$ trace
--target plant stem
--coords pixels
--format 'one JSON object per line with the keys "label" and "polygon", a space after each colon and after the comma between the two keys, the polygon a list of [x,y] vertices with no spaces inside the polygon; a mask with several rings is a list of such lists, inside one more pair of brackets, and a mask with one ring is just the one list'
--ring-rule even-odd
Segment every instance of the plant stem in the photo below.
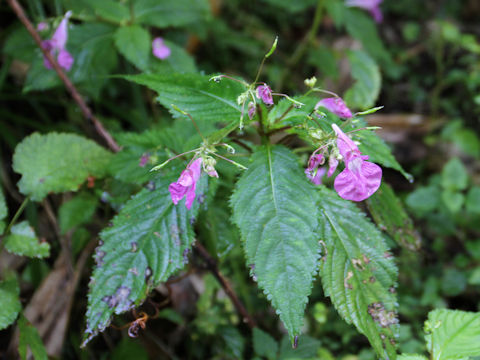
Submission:
{"label": "plant stem", "polygon": [[218,268],[217,264],[215,260],[208,252],[198,240],[197,240],[195,244],[195,248],[200,256],[203,258],[208,268],[213,274],[231,300],[244,322],[251,328],[256,327],[256,323],[254,319],[249,314],[244,306],[227,280],[220,272]]}
{"label": "plant stem", "polygon": [[281,91],[283,87],[285,81],[288,75],[292,73],[292,68],[298,63],[305,54],[314,39],[322,20],[324,4],[323,3],[324,0],[318,0],[313,21],[312,25],[309,31],[305,36],[288,61],[277,82],[275,88],[277,91]]}
{"label": "plant stem", "polygon": [[87,120],[92,121],[97,132],[105,141],[111,150],[115,152],[119,151],[120,147],[113,138],[108,131],[104,128],[102,124],[96,117],[88,106],[85,101],[71,81],[64,72],[50,52],[42,47],[42,40],[31,22],[26,15],[23,9],[17,0],[7,0],[7,2],[17,16],[30,34],[46,58],[50,63],[62,81],[74,100],[81,110],[83,115]]}
{"label": "plant stem", "polygon": [[18,219],[19,217],[22,213],[29,201],[29,197],[27,196],[23,201],[20,206],[17,210],[12,219],[5,230],[2,237],[2,241],[0,243],[0,252],[3,250],[4,246],[4,239],[10,232],[12,227]]}

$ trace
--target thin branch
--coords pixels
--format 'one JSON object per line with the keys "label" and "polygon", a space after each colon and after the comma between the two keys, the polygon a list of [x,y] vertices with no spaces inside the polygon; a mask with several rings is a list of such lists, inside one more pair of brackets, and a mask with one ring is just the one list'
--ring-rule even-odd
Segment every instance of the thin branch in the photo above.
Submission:
{"label": "thin branch", "polygon": [[51,53],[41,46],[43,41],[26,15],[23,9],[17,0],[7,0],[9,5],[23,24],[41,50],[43,54],[53,67],[76,103],[81,110],[83,115],[87,120],[91,120],[97,132],[105,141],[112,151],[117,152],[120,150],[120,146],[116,142],[110,134],[103,126],[101,122],[96,118],[92,111],[88,106],[85,101],[71,81],[63,71]]}
{"label": "thin branch", "polygon": [[227,280],[220,272],[218,268],[217,264],[215,260],[208,252],[203,246],[202,244],[197,241],[195,243],[195,247],[198,253],[204,260],[208,268],[212,273],[218,281],[224,290],[231,300],[244,322],[247,323],[250,328],[256,327],[256,323],[254,319],[249,314],[244,306],[241,302],[233,289]]}

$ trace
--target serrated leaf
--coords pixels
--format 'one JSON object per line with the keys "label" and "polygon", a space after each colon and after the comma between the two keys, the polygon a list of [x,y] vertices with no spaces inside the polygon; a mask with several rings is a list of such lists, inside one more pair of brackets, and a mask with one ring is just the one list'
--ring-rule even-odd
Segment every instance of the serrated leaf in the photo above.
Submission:
{"label": "serrated leaf", "polygon": [[39,334],[36,328],[31,324],[28,321],[22,313],[19,319],[18,323],[19,333],[19,337],[18,350],[21,360],[27,360],[28,348],[29,348],[35,360],[47,360],[48,358],[47,353]]}
{"label": "serrated leaf", "polygon": [[22,175],[18,184],[20,191],[24,194],[30,196],[32,200],[40,201],[50,192],[76,191],[81,184],[86,180],[88,176],[100,177],[104,175],[110,159],[111,153],[90,140],[74,134],[58,133],[49,133],[45,135],[35,133],[23,139],[17,146],[13,157],[13,170]]}
{"label": "serrated leaf", "polygon": [[350,63],[351,70],[351,74],[355,81],[353,85],[345,94],[345,100],[350,107],[365,110],[374,106],[380,92],[381,86],[381,77],[379,67],[371,57],[363,51],[358,50],[356,51],[348,51],[347,55]]}
{"label": "serrated leaf", "polygon": [[7,235],[4,240],[6,250],[11,253],[22,256],[41,258],[48,257],[50,250],[50,245],[46,242],[39,242],[32,227],[28,223],[28,221],[23,221],[11,227],[10,234]]}
{"label": "serrated leaf", "polygon": [[98,200],[96,197],[86,194],[82,194],[64,203],[60,207],[58,216],[61,233],[64,234],[75,227],[89,222],[93,215],[98,204]]}
{"label": "serrated leaf", "polygon": [[135,21],[140,24],[144,24],[164,28],[172,26],[180,26],[198,22],[203,20],[208,16],[210,7],[206,0],[178,0],[174,1],[168,0],[135,0],[133,3],[133,9],[135,17]]}
{"label": "serrated leaf", "polygon": [[[407,173],[394,157],[390,148],[375,132],[366,130],[367,131],[358,131],[356,135],[361,143],[359,146],[360,151],[369,157],[369,161],[373,162],[378,164],[398,171],[408,180],[412,182],[413,178],[411,174]],[[367,126],[363,121],[359,121],[358,126],[359,128]]]}
{"label": "serrated leaf", "polygon": [[189,113],[196,121],[207,121],[210,123],[222,122],[227,123],[234,121],[239,121],[241,109],[237,103],[237,98],[245,89],[239,83],[225,79],[218,83],[209,80],[211,76],[207,76],[196,74],[175,74],[167,75],[141,74],[132,76],[124,76],[125,79],[147,86],[158,93],[158,101],[169,110],[175,117],[184,116],[172,109],[172,103],[184,111]]}
{"label": "serrated leaf", "polygon": [[[113,39],[113,35],[116,28],[110,25],[99,23],[86,23],[73,26],[69,29],[69,39],[67,44],[67,48],[74,58],[74,63],[68,74],[73,83],[77,85],[79,89],[86,92],[97,99],[101,89],[107,81],[107,77],[117,65],[118,58]],[[64,85],[54,70],[47,70],[43,64],[43,56],[37,48],[35,58],[27,75],[23,91],[28,92],[34,90],[45,90]]]}
{"label": "serrated leaf", "polygon": [[289,333],[291,340],[300,335],[304,311],[311,289],[314,276],[317,270],[320,247],[316,234],[318,211],[315,202],[315,190],[306,178],[295,157],[288,149],[279,146],[273,147],[267,146],[261,148],[253,154],[251,163],[238,182],[231,200],[234,221],[240,229],[244,242],[247,261],[258,281],[259,287],[263,289]]}
{"label": "serrated leaf", "polygon": [[115,39],[115,44],[120,53],[130,62],[135,66],[142,70],[146,70],[148,68],[150,55],[152,46],[151,43],[151,38],[149,32],[140,26],[138,25],[128,25],[130,26],[119,27],[115,33],[114,37]]}
{"label": "serrated leaf", "polygon": [[254,353],[258,356],[265,357],[270,360],[271,359],[276,359],[278,350],[278,345],[274,338],[267,333],[263,331],[257,327],[255,327],[252,332],[253,343]]}
{"label": "serrated leaf", "polygon": [[4,195],[2,190],[0,187],[0,235],[2,235],[4,231],[6,226],[5,221],[4,221],[8,214],[8,210]]}
{"label": "serrated leaf", "polygon": [[480,313],[467,312],[455,310],[449,310],[443,309],[441,310],[434,310],[430,312],[425,326],[427,333],[425,337],[427,343],[427,347],[431,354],[431,359],[436,360],[451,360],[465,358],[472,356],[480,356]]}
{"label": "serrated leaf", "polygon": [[331,298],[332,302],[339,313],[348,323],[353,323],[368,339],[380,358],[392,360],[396,358],[395,337],[398,330],[396,315],[396,299],[391,290],[395,284],[397,276],[397,269],[379,230],[369,222],[363,213],[351,202],[342,199],[334,192],[324,187],[320,187],[320,238],[326,248],[320,271],[325,294]]}
{"label": "serrated leaf", "polygon": [[201,201],[205,198],[207,187],[207,176],[203,175],[197,185],[197,197],[191,210],[186,209],[184,199],[176,207],[172,202],[168,188],[169,184],[177,178],[178,174],[171,173],[171,176],[159,178],[155,183],[154,188],[144,189],[125,204],[121,211],[113,220],[113,226],[102,231],[100,235],[103,242],[96,250],[96,267],[93,273],[88,296],[87,327],[85,331],[84,344],[108,326],[113,314],[120,314],[142,303],[150,289],[166,279],[177,270],[183,268],[194,237],[192,226]]}
{"label": "serrated leaf", "polygon": [[0,297],[1,301],[0,312],[0,331],[6,328],[14,322],[18,314],[21,309],[21,305],[19,297],[20,293],[19,285],[15,275],[11,276],[7,276],[4,280],[0,282]]}
{"label": "serrated leaf", "polygon": [[421,245],[421,241],[420,236],[414,228],[412,220],[406,212],[402,204],[391,187],[383,181],[380,187],[366,202],[370,213],[379,228],[386,231],[397,243],[406,248],[414,251],[419,249]]}

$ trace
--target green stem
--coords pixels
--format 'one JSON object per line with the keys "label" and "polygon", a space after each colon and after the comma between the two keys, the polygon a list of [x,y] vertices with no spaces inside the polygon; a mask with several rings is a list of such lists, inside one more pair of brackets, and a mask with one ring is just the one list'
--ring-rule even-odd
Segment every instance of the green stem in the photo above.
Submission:
{"label": "green stem", "polygon": [[[29,197],[27,196],[23,201],[11,220],[6,229],[3,235],[3,238],[10,233],[11,227],[15,224],[19,217],[22,213],[29,201]],[[4,241],[3,240],[0,244],[0,253],[3,249],[4,245]]]}
{"label": "green stem", "polygon": [[286,66],[280,76],[275,87],[277,91],[281,90],[288,75],[292,72],[291,70],[301,59],[305,54],[309,47],[313,41],[320,25],[323,16],[324,0],[318,0],[313,21],[312,25],[309,31],[305,36],[301,42],[288,61]]}

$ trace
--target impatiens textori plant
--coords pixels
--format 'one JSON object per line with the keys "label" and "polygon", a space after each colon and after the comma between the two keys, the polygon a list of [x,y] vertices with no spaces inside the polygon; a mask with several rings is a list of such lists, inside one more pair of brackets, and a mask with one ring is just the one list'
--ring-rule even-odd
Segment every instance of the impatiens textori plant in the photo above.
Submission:
{"label": "impatiens textori plant", "polygon": [[[68,39],[68,22],[71,12],[67,12],[55,31],[50,40],[43,40],[42,46],[54,56],[61,67],[67,71],[69,71],[73,64],[74,60],[71,54],[67,51],[66,46]],[[48,69],[52,69],[52,66],[46,57],[44,59],[44,66]],[[45,29],[45,23],[40,23],[39,26],[41,29]]]}

